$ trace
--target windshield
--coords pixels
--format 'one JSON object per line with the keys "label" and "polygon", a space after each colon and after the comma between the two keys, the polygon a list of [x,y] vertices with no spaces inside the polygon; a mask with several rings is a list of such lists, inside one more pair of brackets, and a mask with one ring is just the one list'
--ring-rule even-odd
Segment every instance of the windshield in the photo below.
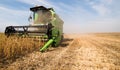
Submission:
{"label": "windshield", "polygon": [[51,12],[47,10],[48,11],[44,10],[39,10],[35,12],[34,13],[33,17],[34,15],[34,24],[45,24],[49,22],[50,22],[52,16]]}

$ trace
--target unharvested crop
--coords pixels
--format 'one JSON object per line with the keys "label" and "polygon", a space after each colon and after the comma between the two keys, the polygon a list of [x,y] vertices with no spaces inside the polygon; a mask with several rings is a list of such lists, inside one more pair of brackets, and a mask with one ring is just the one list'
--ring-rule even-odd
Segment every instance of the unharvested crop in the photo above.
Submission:
{"label": "unharvested crop", "polygon": [[40,48],[41,43],[38,41],[34,41],[33,39],[29,38],[11,37],[8,38],[3,34],[1,32],[0,37],[0,63],[3,63],[7,60],[14,60],[19,57],[26,54],[27,53],[28,53]]}

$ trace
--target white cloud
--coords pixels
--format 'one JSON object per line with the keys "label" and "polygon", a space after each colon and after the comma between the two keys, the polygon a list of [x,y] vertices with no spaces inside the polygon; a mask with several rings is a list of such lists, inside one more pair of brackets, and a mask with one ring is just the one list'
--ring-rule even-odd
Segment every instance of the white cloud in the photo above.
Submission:
{"label": "white cloud", "polygon": [[48,7],[52,7],[57,10],[60,11],[61,11],[61,8],[53,4],[56,4],[52,2],[51,2],[48,0],[16,0],[18,1],[32,5],[36,6],[37,5],[42,5]]}
{"label": "white cloud", "polygon": [[11,9],[4,7],[0,7],[1,13],[0,15],[2,15],[2,13],[11,15],[16,16],[22,17],[22,16],[27,14],[28,12],[21,10],[17,10]]}
{"label": "white cloud", "polygon": [[[81,33],[90,32],[115,32],[120,31],[119,17],[120,17],[118,13],[119,13],[120,9],[119,8],[119,2],[118,5],[114,4],[113,5],[113,0],[86,0],[85,5],[81,5],[78,3],[82,1],[81,0],[77,3],[75,3],[71,5],[67,4],[63,2],[60,2],[56,3],[51,0],[16,0],[25,3],[26,3],[32,6],[39,5],[43,5],[47,7],[51,7],[55,8],[55,11],[57,11],[58,15],[62,16],[63,19],[65,23],[64,24],[64,32],[67,33],[76,33],[83,32]],[[3,7],[0,7],[0,23],[0,30],[2,30],[2,32],[6,25],[22,25],[26,23],[29,12],[21,10],[16,10]],[[115,13],[114,16],[111,16],[113,9],[115,9],[113,13]],[[97,12],[99,15],[94,14],[93,11],[93,10]],[[110,9],[109,7],[112,5],[112,6]],[[90,8],[88,7],[86,6],[90,6]],[[118,17],[115,16],[116,14]]]}
{"label": "white cloud", "polygon": [[4,32],[4,31],[7,26],[18,25],[20,24],[14,21],[7,20],[3,19],[0,19],[0,23],[1,21],[0,26],[0,32]]}
{"label": "white cloud", "polygon": [[[21,10],[17,10],[11,9],[4,7],[1,6],[0,9],[0,32],[3,32],[6,26],[15,25],[19,25],[26,24],[27,22],[27,19],[26,21],[28,14],[29,16],[29,12]],[[25,23],[25,22],[26,22],[26,23]]]}
{"label": "white cloud", "polygon": [[92,8],[102,16],[106,15],[111,13],[111,11],[108,7],[110,6],[108,5],[111,5],[113,0],[100,0],[97,2],[96,2],[93,0],[86,0],[87,4],[88,2],[91,7]]}
{"label": "white cloud", "polygon": [[106,6],[101,4],[99,5],[92,5],[92,8],[98,12],[99,14],[103,16],[111,12],[110,11],[109,9],[105,7]]}
{"label": "white cloud", "polygon": [[106,4],[110,4],[114,1],[112,0],[100,0],[102,4],[103,3]]}

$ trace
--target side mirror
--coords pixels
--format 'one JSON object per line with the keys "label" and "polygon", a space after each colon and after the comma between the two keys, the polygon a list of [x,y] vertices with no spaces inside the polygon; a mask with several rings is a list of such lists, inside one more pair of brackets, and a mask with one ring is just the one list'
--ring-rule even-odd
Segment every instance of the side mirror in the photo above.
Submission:
{"label": "side mirror", "polygon": [[30,15],[28,19],[29,22],[32,21],[32,16]]}

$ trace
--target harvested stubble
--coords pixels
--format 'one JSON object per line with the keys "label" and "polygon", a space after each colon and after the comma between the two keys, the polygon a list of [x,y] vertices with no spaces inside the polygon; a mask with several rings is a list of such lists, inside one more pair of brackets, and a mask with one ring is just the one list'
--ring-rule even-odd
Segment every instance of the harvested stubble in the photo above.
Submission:
{"label": "harvested stubble", "polygon": [[0,34],[0,63],[2,63],[7,60],[13,60],[21,56],[33,51],[40,48],[41,43],[37,41],[32,40],[34,39],[29,38],[25,38],[11,37],[7,38],[4,34]]}

